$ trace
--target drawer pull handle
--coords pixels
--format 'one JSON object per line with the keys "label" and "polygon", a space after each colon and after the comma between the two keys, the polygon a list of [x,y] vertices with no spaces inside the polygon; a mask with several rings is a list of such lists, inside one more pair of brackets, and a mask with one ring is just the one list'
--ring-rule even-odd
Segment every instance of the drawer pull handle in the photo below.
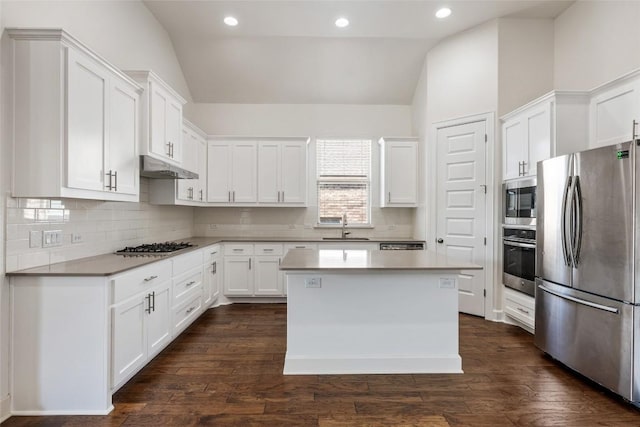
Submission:
{"label": "drawer pull handle", "polygon": [[233,249],[234,252],[240,252],[244,251],[244,249]]}
{"label": "drawer pull handle", "polygon": [[186,287],[189,287],[196,283],[196,281],[192,281],[188,283],[187,282]]}
{"label": "drawer pull handle", "polygon": [[527,310],[523,309],[519,307],[517,307],[517,310],[528,315],[531,313]]}
{"label": "drawer pull handle", "polygon": [[157,275],[153,275],[151,276],[150,276],[144,279],[145,282],[148,282],[157,278],[159,277]]}
{"label": "drawer pull handle", "polygon": [[266,248],[262,250],[265,252],[272,252],[275,250],[273,249],[268,249]]}
{"label": "drawer pull handle", "polygon": [[305,246],[295,246],[295,248],[299,249],[303,249],[307,247]]}
{"label": "drawer pull handle", "polygon": [[188,314],[194,311],[196,307],[192,307],[190,308],[187,310],[186,310],[185,314]]}
{"label": "drawer pull handle", "polygon": [[214,255],[218,253],[217,251],[214,251],[209,254]]}

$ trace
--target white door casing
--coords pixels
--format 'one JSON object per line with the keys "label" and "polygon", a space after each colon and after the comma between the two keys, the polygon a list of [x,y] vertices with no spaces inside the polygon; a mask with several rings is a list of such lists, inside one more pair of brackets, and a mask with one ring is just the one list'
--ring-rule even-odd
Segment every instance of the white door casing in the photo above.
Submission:
{"label": "white door casing", "polygon": [[[438,129],[436,145],[436,239],[435,250],[441,254],[485,266],[487,228],[486,205],[486,136],[487,122],[483,120]],[[483,271],[463,271],[459,278],[459,308],[461,312],[482,316],[485,316],[485,275]]]}

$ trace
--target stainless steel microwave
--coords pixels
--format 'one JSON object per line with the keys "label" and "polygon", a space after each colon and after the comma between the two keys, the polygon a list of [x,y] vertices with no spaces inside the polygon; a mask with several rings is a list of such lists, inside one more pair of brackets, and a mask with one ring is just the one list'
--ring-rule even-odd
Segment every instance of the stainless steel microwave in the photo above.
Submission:
{"label": "stainless steel microwave", "polygon": [[527,225],[536,226],[536,192],[537,182],[535,177],[516,181],[507,182],[503,185],[504,219],[503,223],[506,225]]}

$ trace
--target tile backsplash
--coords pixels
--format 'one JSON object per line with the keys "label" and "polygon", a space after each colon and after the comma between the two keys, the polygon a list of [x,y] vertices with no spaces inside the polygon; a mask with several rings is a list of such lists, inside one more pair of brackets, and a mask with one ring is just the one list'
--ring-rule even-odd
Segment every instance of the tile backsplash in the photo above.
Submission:
{"label": "tile backsplash", "polygon": [[[142,177],[140,188],[140,203],[98,201],[79,199],[40,199],[6,198],[6,271],[12,271],[112,252],[125,246],[184,238],[194,235],[194,215],[192,207],[169,206],[156,206],[148,204],[149,181]],[[42,248],[42,241],[37,242],[37,247],[30,247],[30,232],[35,231],[40,238],[44,230],[62,230],[62,245],[49,248]],[[72,234],[81,242],[72,243]]]}
{"label": "tile backsplash", "polygon": [[[210,208],[199,208],[195,211],[194,228],[195,235],[204,236],[237,236],[309,238],[336,237],[340,235],[340,230],[333,228],[317,228],[317,208],[311,206],[307,208],[234,208],[230,207]],[[413,238],[413,220],[414,210],[406,208],[372,208],[371,214],[373,227],[349,229],[354,237],[384,238]]]}

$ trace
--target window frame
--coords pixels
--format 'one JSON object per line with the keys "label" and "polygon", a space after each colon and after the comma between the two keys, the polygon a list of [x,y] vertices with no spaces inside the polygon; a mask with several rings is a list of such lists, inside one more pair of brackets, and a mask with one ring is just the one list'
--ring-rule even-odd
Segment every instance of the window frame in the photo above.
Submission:
{"label": "window frame", "polygon": [[[316,197],[316,223],[315,228],[342,228],[342,223],[335,224],[333,223],[322,223],[320,219],[321,206],[320,203],[320,192],[319,188],[321,184],[366,184],[366,207],[367,223],[351,223],[347,217],[347,224],[346,228],[373,228],[372,217],[372,207],[373,203],[372,196],[373,176],[372,178],[373,167],[374,147],[372,138],[362,137],[323,137],[315,139],[315,167],[316,171],[315,175],[316,181],[315,185]],[[349,179],[344,179],[343,177],[329,178],[322,178],[320,174],[320,168],[318,167],[319,157],[318,152],[321,141],[341,141],[366,142],[369,146],[369,157],[366,177],[356,177]]]}

